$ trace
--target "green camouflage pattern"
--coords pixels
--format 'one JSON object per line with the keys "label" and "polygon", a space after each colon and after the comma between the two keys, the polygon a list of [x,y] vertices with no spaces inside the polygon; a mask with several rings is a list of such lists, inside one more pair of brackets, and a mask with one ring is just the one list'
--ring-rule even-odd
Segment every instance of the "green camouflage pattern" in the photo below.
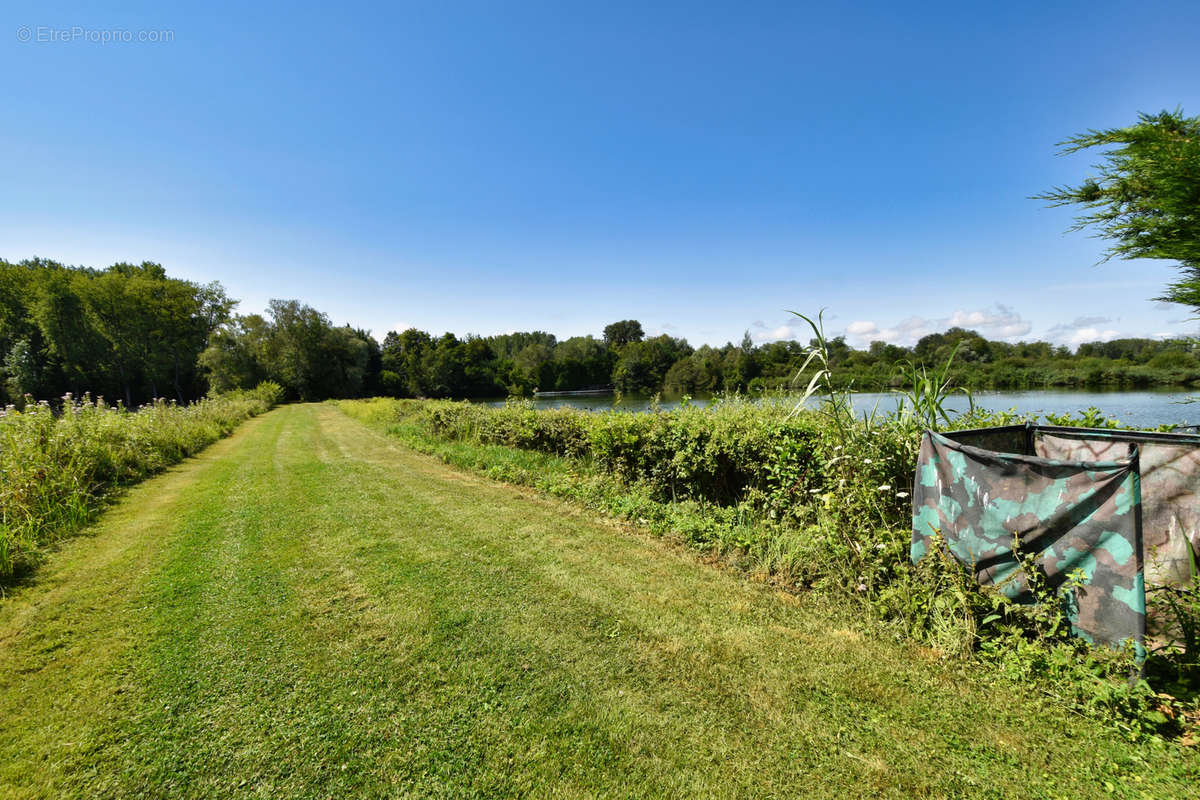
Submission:
{"label": "green camouflage pattern", "polygon": [[[1034,600],[1013,548],[1018,542],[1022,553],[1035,554],[1051,590],[1059,591],[1073,574],[1080,586],[1066,591],[1065,600],[1074,633],[1092,642],[1115,645],[1131,639],[1140,653],[1145,639],[1145,607],[1140,516],[1141,494],[1137,447],[1126,444],[1119,457],[1104,461],[1054,460],[1031,455],[1033,430],[1023,426],[943,435],[929,431],[923,437],[914,482],[912,560],[918,563],[934,545],[934,536],[939,534],[952,555],[971,570],[981,584],[992,585],[1020,603]],[[1019,452],[1005,452],[974,446],[976,442]]]}

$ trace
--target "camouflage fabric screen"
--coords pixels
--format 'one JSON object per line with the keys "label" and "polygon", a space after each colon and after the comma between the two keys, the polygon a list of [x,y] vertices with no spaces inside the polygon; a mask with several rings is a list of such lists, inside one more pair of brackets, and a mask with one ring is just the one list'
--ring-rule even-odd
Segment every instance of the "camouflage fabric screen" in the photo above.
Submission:
{"label": "camouflage fabric screen", "polygon": [[[1033,600],[1013,547],[1036,557],[1051,588],[1058,590],[1074,572],[1082,583],[1067,600],[1074,633],[1096,643],[1117,644],[1131,639],[1141,652],[1145,635],[1145,598],[1142,563],[1140,474],[1137,447],[1127,444],[1110,452],[1115,458],[1091,461],[1046,459],[1030,453],[1037,429],[1018,426],[952,434],[953,438],[928,431],[923,438],[914,481],[912,561],[917,562],[934,546],[933,535],[940,534],[953,557],[971,569],[981,584],[994,585],[1018,602]],[[975,442],[1009,452],[974,446]]]}

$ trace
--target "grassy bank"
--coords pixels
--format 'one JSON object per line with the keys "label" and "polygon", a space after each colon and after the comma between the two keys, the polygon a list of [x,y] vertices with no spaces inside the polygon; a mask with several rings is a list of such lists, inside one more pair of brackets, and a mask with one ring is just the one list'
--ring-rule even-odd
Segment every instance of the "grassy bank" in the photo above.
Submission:
{"label": "grassy bank", "polygon": [[[1195,659],[1168,652],[1155,653],[1146,664],[1145,680],[1128,681],[1133,664],[1127,654],[1092,649],[1067,635],[1059,598],[1048,595],[1039,607],[1020,606],[979,587],[950,560],[927,559],[915,568],[907,561],[912,519],[908,493],[921,428],[911,417],[847,424],[815,411],[792,415],[790,407],[736,401],[650,414],[591,413],[568,409],[537,411],[520,402],[501,408],[437,401],[339,401],[341,410],[449,463],[575,501],[643,527],[794,591],[810,590],[854,604],[896,638],[920,642],[947,656],[985,664],[989,671],[1053,697],[1061,704],[1103,719],[1135,736],[1150,732],[1188,739],[1198,719]],[[969,427],[1005,419],[978,414],[958,424]]]}
{"label": "grassy bank", "polygon": [[286,406],[260,418],[175,469],[133,488],[103,516],[89,538],[69,541],[0,607],[0,794],[7,797],[827,797],[866,792],[876,796],[1181,797],[1194,792],[1198,764],[1186,749],[1154,739],[1136,741],[915,645],[890,641],[851,608],[815,593],[799,598],[696,562],[689,554],[650,537],[624,534],[578,507],[463,472],[416,453],[327,406]]}
{"label": "grassy bank", "polygon": [[28,403],[23,411],[10,407],[0,413],[0,552],[0,581],[35,561],[41,548],[84,526],[115,490],[134,483],[196,452],[232,432],[242,421],[270,409],[279,400],[279,386],[264,383],[254,390],[224,394],[183,407],[161,401],[133,411],[105,404],[102,400],[65,398],[57,414],[48,403]]}

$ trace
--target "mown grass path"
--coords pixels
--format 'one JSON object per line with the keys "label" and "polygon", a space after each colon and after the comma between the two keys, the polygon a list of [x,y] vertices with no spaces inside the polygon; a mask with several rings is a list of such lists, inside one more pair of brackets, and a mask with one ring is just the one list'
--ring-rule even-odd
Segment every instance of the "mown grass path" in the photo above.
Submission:
{"label": "mown grass path", "polygon": [[409,451],[327,406],[290,406],[261,417],[191,461],[130,491],[88,535],[67,543],[27,584],[0,602],[0,797],[334,797],[474,796],[783,797],[892,794],[899,796],[1193,796],[1199,774],[1195,756],[1168,744],[1127,744],[1102,726],[1045,707],[932,660],[917,649],[877,640],[818,600],[798,602],[558,503],[463,473]]}

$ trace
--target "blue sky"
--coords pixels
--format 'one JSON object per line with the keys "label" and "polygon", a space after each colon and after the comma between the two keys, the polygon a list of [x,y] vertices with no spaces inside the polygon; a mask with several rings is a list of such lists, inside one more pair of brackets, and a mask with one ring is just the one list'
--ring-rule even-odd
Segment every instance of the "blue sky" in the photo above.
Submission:
{"label": "blue sky", "polygon": [[0,43],[7,121],[0,132],[0,257],[16,260],[37,255],[79,265],[154,259],[182,278],[221,281],[246,312],[262,310],[270,297],[297,298],[378,335],[407,326],[466,334],[542,329],[564,336],[595,333],[612,320],[637,317],[647,329],[716,345],[750,332],[760,342],[801,332],[784,309],[827,310],[828,328],[860,346],[877,337],[904,343],[954,323],[974,327],[990,337],[1070,342],[1123,335],[1195,334],[1188,309],[1151,300],[1176,273],[1168,262],[1098,262],[1104,242],[1067,232],[1070,210],[1045,208],[1029,195],[1083,177],[1096,156],[1056,156],[1055,143],[1081,130],[1129,124],[1139,112],[1176,108],[1200,115],[1200,6],[1191,2],[1105,3],[456,3],[208,5],[8,3]]}

